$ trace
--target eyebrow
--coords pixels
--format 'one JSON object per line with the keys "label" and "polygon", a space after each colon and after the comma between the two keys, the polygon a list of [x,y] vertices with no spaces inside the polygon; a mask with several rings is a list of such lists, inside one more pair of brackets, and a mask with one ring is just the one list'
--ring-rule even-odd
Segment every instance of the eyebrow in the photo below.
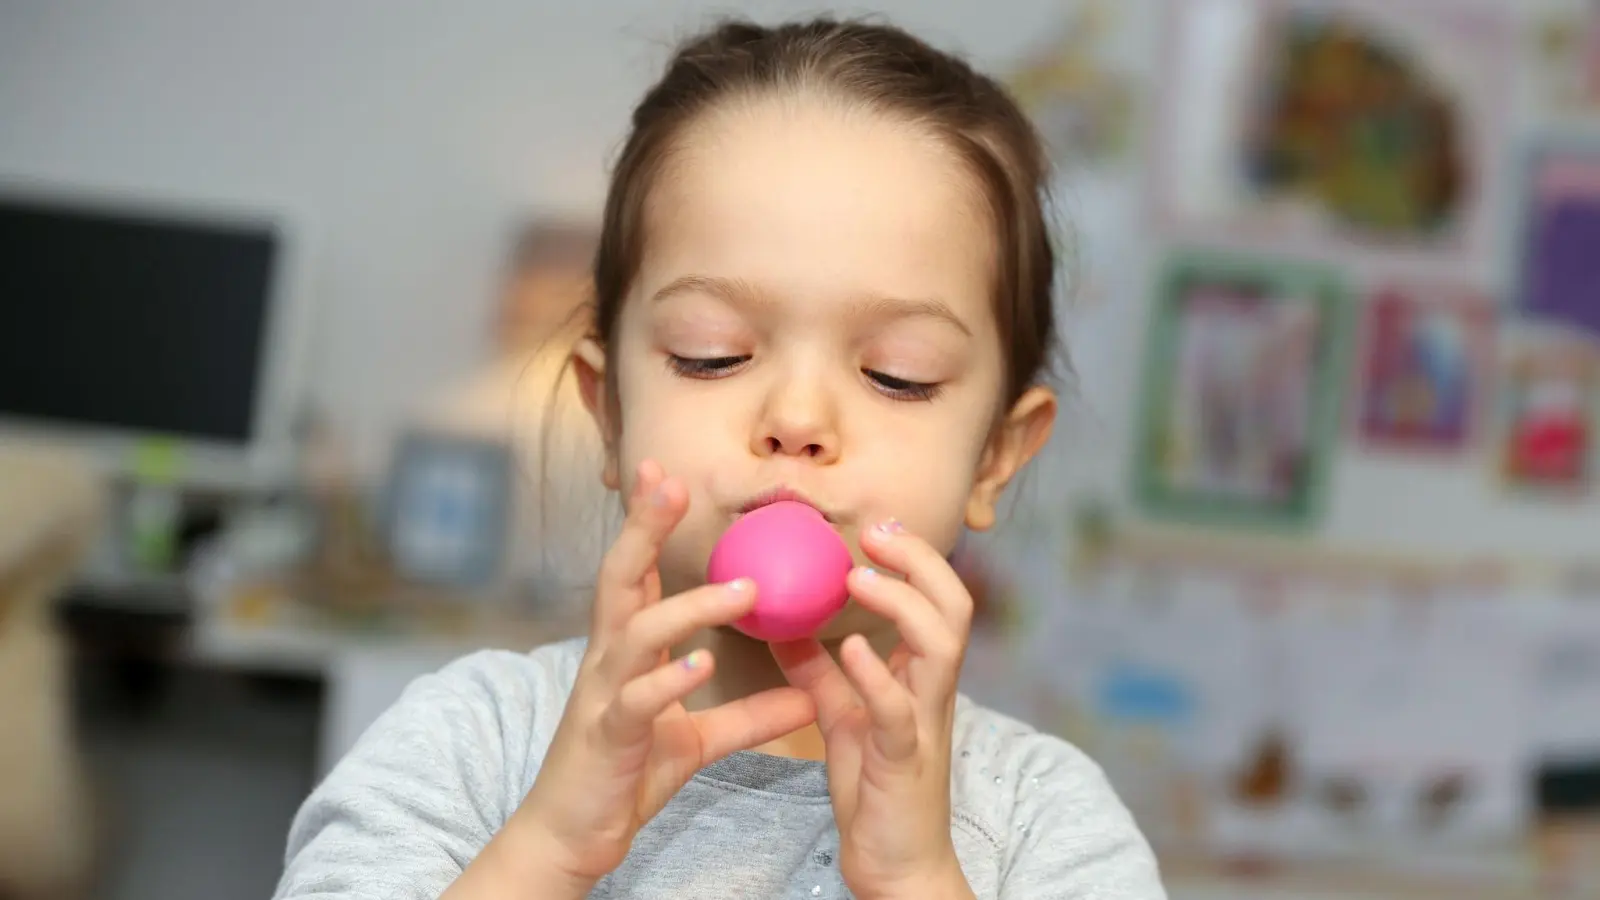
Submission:
{"label": "eyebrow", "polygon": [[[686,275],[675,279],[657,291],[652,298],[652,303],[658,303],[676,296],[695,293],[708,294],[735,305],[758,306],[768,302],[768,298],[753,285],[744,280],[700,275]],[[860,313],[863,317],[879,319],[931,318],[951,325],[969,337],[974,334],[967,324],[944,302],[934,298],[902,298],[873,295],[866,300]]]}

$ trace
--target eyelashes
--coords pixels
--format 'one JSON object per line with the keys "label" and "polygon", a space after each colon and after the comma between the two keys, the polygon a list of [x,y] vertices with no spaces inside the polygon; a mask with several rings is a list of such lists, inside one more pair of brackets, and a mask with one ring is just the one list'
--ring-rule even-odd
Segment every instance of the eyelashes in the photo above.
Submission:
{"label": "eyelashes", "polygon": [[900,399],[914,401],[928,401],[937,396],[940,388],[939,384],[916,382],[888,375],[874,370],[866,369],[862,373],[886,395]]}
{"label": "eyelashes", "polygon": [[[667,353],[666,366],[671,373],[680,377],[702,380],[714,380],[736,374],[751,360],[750,356],[744,355],[698,358]],[[941,385],[934,383],[917,382],[869,369],[863,369],[862,374],[877,391],[893,399],[917,402],[929,401],[938,396]]]}
{"label": "eyelashes", "polygon": [[707,380],[725,377],[732,374],[750,360],[750,356],[733,356],[702,358],[685,357],[674,354],[667,354],[667,368],[678,376]]}

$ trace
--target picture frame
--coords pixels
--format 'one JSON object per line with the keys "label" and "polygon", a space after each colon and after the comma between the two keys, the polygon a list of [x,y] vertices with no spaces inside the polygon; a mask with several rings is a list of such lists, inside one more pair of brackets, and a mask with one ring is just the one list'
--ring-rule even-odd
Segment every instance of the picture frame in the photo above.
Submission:
{"label": "picture frame", "polygon": [[1535,98],[1537,111],[1545,118],[1556,121],[1589,117],[1600,114],[1600,0],[1547,0],[1531,17],[1528,29],[1529,56],[1534,63]]}
{"label": "picture frame", "polygon": [[1515,493],[1548,497],[1578,498],[1592,492],[1596,466],[1596,412],[1600,407],[1600,370],[1594,346],[1576,337],[1548,335],[1526,341],[1508,357],[1500,382],[1500,429],[1496,456],[1497,474],[1502,484]]}
{"label": "picture frame", "polygon": [[1346,336],[1346,291],[1336,271],[1319,265],[1232,254],[1190,251],[1170,259],[1154,298],[1146,347],[1135,458],[1135,495],[1143,510],[1159,516],[1227,524],[1304,528],[1320,518],[1333,435],[1337,429]]}
{"label": "picture frame", "polygon": [[1522,210],[1512,249],[1515,281],[1511,289],[1514,305],[1526,320],[1576,331],[1600,340],[1600,335],[1600,256],[1592,249],[1600,244],[1600,139],[1549,137],[1529,152],[1524,170]]}
{"label": "picture frame", "polygon": [[[1201,239],[1313,258],[1383,258],[1443,268],[1468,264],[1493,250],[1500,194],[1495,188],[1506,165],[1505,110],[1510,108],[1518,30],[1507,11],[1434,0],[1213,0],[1171,4],[1163,40],[1164,72],[1155,139],[1148,143],[1152,180],[1146,214],[1157,230],[1181,239]],[[1375,79],[1386,87],[1368,90]]]}
{"label": "picture frame", "polygon": [[390,469],[384,504],[385,544],[397,574],[414,581],[449,588],[478,588],[493,583],[500,573],[510,526],[514,463],[510,449],[503,443],[456,434],[415,431],[400,436]]}
{"label": "picture frame", "polygon": [[1124,163],[1135,140],[1142,85],[1114,61],[1114,49],[1126,44],[1133,15],[1125,3],[1112,0],[1091,0],[1073,4],[1058,27],[1014,62],[1004,81],[1037,128],[1051,157],[1066,166],[1102,166]]}
{"label": "picture frame", "polygon": [[1396,451],[1458,454],[1465,451],[1479,436],[1491,374],[1498,315],[1494,302],[1482,292],[1453,284],[1384,284],[1370,295],[1364,308],[1352,427],[1360,442],[1371,448]]}

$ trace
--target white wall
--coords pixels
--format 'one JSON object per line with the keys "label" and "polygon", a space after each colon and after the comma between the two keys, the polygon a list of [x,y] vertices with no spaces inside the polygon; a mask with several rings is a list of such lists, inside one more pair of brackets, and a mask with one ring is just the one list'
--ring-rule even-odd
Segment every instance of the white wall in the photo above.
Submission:
{"label": "white wall", "polygon": [[[419,398],[482,359],[497,267],[514,224],[535,209],[591,210],[602,196],[606,164],[621,138],[631,105],[665,60],[671,42],[718,11],[741,9],[763,18],[814,11],[812,6],[776,2],[731,4],[621,0],[583,2],[376,0],[220,3],[203,0],[13,0],[0,6],[0,177],[23,177],[165,197],[268,204],[293,210],[317,235],[313,296],[320,312],[310,380],[316,396],[361,442],[370,460]],[[1576,554],[1600,544],[1600,504],[1516,503],[1498,495],[1481,456],[1440,467],[1365,455],[1346,446],[1336,464],[1325,536],[1363,545]],[[1125,499],[1130,404],[1138,366],[1148,239],[1131,212],[1127,185],[1082,182],[1067,191],[1068,209],[1087,232],[1087,263],[1111,292],[1110,307],[1093,314],[1072,334],[1086,381],[1050,462],[1033,482],[1056,496],[1067,482],[1092,485],[1112,499]],[[937,42],[968,52],[982,65],[999,65],[1057,26],[1066,0],[886,0],[873,7]]]}
{"label": "white wall", "polygon": [[[416,397],[473,364],[485,350],[494,282],[514,224],[533,210],[597,210],[606,167],[623,134],[630,108],[666,59],[672,42],[719,12],[738,9],[760,17],[809,8],[785,2],[717,4],[652,0],[463,0],[346,0],[243,3],[202,0],[15,0],[0,5],[0,174],[154,197],[244,203],[287,209],[315,232],[314,298],[320,311],[311,379],[316,395],[373,455]],[[1008,0],[1001,16],[990,3],[900,0],[875,5],[897,21],[989,59],[1003,58],[1056,10],[1055,0]]]}

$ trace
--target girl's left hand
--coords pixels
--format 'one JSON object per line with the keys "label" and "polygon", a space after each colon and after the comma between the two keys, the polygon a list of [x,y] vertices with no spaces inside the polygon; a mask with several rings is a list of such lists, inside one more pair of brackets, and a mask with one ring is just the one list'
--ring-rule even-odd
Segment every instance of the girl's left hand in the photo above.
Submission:
{"label": "girl's left hand", "polygon": [[968,638],[974,602],[957,574],[932,546],[890,521],[861,535],[864,553],[882,568],[905,575],[904,581],[862,566],[851,572],[848,584],[851,596],[865,608],[893,622],[902,638],[885,662],[860,634],[847,638],[840,647],[838,664],[815,640],[773,644],[773,652],[791,684],[813,695],[826,748],[831,797],[841,839],[839,862],[841,874],[857,899],[972,897],[956,857],[951,836],[951,750],[957,681]]}

